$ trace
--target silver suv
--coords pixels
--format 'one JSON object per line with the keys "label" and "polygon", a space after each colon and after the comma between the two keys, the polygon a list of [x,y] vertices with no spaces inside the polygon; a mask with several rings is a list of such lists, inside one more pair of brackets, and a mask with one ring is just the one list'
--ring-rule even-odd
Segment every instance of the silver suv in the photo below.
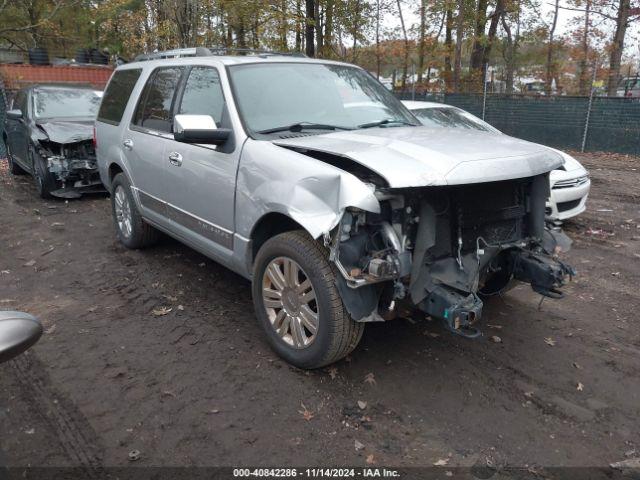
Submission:
{"label": "silver suv", "polygon": [[372,76],[360,68],[342,63],[260,52],[242,56],[220,56],[203,47],[155,54],[117,68],[107,88],[97,118],[97,155],[102,181],[110,189],[117,237],[129,249],[150,246],[163,231],[254,282],[252,290],[256,314],[274,351],[296,366],[313,369],[341,359],[357,346],[366,322],[387,320],[414,310],[441,319],[450,331],[466,337],[477,337],[483,296],[501,293],[516,280],[527,282],[540,294],[560,298],[559,288],[572,269],[555,257],[568,238],[545,227],[545,202],[549,194],[548,173],[562,164],[561,156],[544,146],[474,130],[431,129],[424,126]]}

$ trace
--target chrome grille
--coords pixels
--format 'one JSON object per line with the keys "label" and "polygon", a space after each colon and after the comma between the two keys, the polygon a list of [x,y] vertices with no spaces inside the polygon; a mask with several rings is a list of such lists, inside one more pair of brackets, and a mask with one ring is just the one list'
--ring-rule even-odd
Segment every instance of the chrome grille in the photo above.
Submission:
{"label": "chrome grille", "polygon": [[587,182],[589,178],[587,174],[579,177],[572,179],[561,180],[556,182],[553,187],[553,189],[571,188],[583,185]]}

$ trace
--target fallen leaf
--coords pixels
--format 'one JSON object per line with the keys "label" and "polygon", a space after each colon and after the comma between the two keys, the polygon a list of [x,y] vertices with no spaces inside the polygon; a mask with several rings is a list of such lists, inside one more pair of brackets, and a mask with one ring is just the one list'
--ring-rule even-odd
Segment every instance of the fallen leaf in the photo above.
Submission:
{"label": "fallen leaf", "polygon": [[172,307],[167,307],[163,306],[157,308],[152,311],[153,316],[162,316],[166,315],[172,311]]}
{"label": "fallen leaf", "polygon": [[546,337],[544,340],[545,343],[550,346],[554,346],[556,345],[556,341],[550,337]]}
{"label": "fallen leaf", "polygon": [[366,373],[364,380],[365,383],[370,383],[368,384],[372,385],[376,384],[376,382],[374,374],[371,372],[367,374]]}
{"label": "fallen leaf", "polygon": [[184,311],[184,306],[182,305],[178,305],[177,308],[177,310],[182,311]]}
{"label": "fallen leaf", "polygon": [[54,324],[45,330],[45,334],[52,334],[56,329],[56,324]]}
{"label": "fallen leaf", "polygon": [[302,403],[301,402],[301,406],[303,410],[299,410],[299,412],[303,417],[306,421],[310,421],[315,415],[314,413],[307,409],[307,407]]}
{"label": "fallen leaf", "polygon": [[24,266],[29,267],[33,266],[37,263],[36,262],[35,260],[31,260],[27,262],[24,265]]}
{"label": "fallen leaf", "polygon": [[359,451],[365,448],[365,445],[357,440],[354,441],[354,446],[356,451]]}
{"label": "fallen leaf", "polygon": [[332,380],[336,378],[338,371],[338,369],[334,367],[331,367],[328,371],[329,374]]}
{"label": "fallen leaf", "polygon": [[491,324],[487,324],[487,327],[494,329],[501,329],[504,327],[501,325]]}
{"label": "fallen leaf", "polygon": [[578,382],[576,387],[577,391],[583,391],[584,387],[584,385],[580,382]]}
{"label": "fallen leaf", "polygon": [[357,401],[358,407],[362,410],[364,410],[367,406],[367,402],[360,400]]}
{"label": "fallen leaf", "polygon": [[448,458],[443,458],[445,459],[440,459],[433,463],[434,466],[445,466],[448,464],[449,460]]}
{"label": "fallen leaf", "polygon": [[166,294],[162,296],[168,300],[168,301],[173,302],[177,301],[177,297],[176,296],[166,295]]}
{"label": "fallen leaf", "polygon": [[495,343],[501,343],[502,341],[501,337],[495,335],[490,337],[490,340]]}
{"label": "fallen leaf", "polygon": [[34,428],[30,428],[30,429],[25,430],[25,433],[29,435],[31,435],[35,433],[35,429]]}
{"label": "fallen leaf", "polygon": [[572,364],[574,368],[578,369],[582,369],[582,368],[578,363],[574,362]]}
{"label": "fallen leaf", "polygon": [[366,457],[366,463],[369,464],[374,464],[375,462],[374,456],[375,455],[371,454]]}

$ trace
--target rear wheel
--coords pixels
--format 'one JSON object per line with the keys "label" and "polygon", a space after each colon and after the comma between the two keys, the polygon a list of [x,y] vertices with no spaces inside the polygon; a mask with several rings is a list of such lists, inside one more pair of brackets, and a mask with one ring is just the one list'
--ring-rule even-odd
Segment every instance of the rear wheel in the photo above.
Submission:
{"label": "rear wheel", "polygon": [[124,174],[121,173],[115,176],[112,183],[112,192],[111,196],[112,212],[117,235],[120,242],[128,248],[133,249],[144,248],[157,243],[160,233],[143,219],[138,210],[132,194],[130,183]]}
{"label": "rear wheel", "polygon": [[278,235],[267,241],[258,252],[255,263],[252,291],[256,314],[272,348],[289,363],[301,368],[318,368],[337,361],[347,355],[356,347],[362,336],[364,324],[353,321],[343,304],[335,284],[335,270],[328,260],[326,251],[304,231],[294,231]]}

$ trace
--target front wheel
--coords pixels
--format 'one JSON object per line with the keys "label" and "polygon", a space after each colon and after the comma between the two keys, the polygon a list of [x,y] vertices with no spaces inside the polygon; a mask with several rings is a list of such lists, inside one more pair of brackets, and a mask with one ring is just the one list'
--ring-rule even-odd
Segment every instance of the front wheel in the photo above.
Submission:
{"label": "front wheel", "polygon": [[44,159],[34,152],[30,152],[32,163],[33,177],[37,191],[40,197],[44,199],[48,199],[52,197],[51,192],[58,189],[58,183],[52,173],[48,171]]}
{"label": "front wheel", "polygon": [[356,347],[362,336],[364,324],[353,321],[343,304],[335,284],[336,272],[328,260],[326,251],[304,231],[292,231],[275,236],[266,242],[258,252],[255,262],[252,291],[256,314],[272,348],[289,363],[301,368],[318,368],[337,361],[347,355]]}

